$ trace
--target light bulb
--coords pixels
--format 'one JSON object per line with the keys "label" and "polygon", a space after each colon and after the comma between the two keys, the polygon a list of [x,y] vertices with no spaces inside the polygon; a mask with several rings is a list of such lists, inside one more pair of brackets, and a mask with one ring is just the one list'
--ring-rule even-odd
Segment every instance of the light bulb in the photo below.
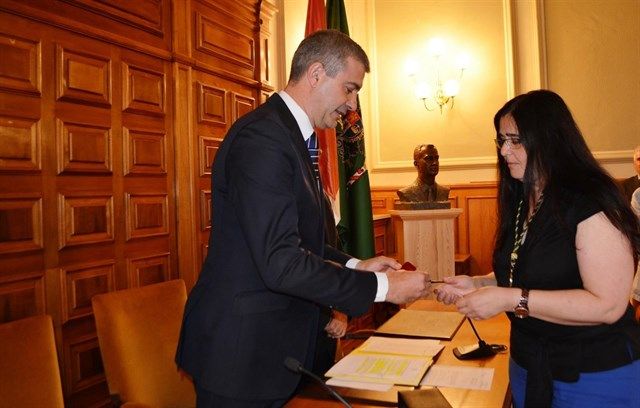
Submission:
{"label": "light bulb", "polygon": [[431,94],[431,89],[429,85],[427,83],[423,82],[418,82],[420,83],[417,83],[414,91],[415,95],[418,99],[424,99],[428,98]]}
{"label": "light bulb", "polygon": [[459,92],[460,88],[460,83],[456,80],[447,80],[444,84],[443,91],[445,96],[450,97],[456,96]]}
{"label": "light bulb", "polygon": [[428,45],[428,49],[429,55],[430,55],[434,57],[439,57],[445,54],[446,46],[446,45],[445,41],[440,38],[434,38],[429,41]]}

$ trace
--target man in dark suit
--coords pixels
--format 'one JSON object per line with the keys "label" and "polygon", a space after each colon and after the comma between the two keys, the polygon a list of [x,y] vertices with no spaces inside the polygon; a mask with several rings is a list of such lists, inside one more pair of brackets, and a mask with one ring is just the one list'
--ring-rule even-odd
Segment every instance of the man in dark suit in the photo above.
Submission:
{"label": "man in dark suit", "polygon": [[284,91],[272,96],[260,107],[236,121],[227,134],[216,156],[212,174],[212,228],[208,253],[199,278],[187,301],[176,361],[195,381],[198,407],[280,407],[291,397],[300,379],[299,375],[288,370],[282,362],[289,356],[301,361],[308,370],[313,364],[320,306],[329,306],[352,316],[363,314],[374,301],[405,303],[426,295],[430,285],[428,274],[397,270],[401,265],[386,256],[363,260],[353,259],[325,243],[322,198],[305,141],[314,139],[313,128],[331,128],[350,109],[356,109],[356,96],[369,69],[368,58],[360,46],[339,31],[327,30],[317,32],[303,40],[293,57],[290,79]]}
{"label": "man in dark suit", "polygon": [[622,186],[623,190],[628,202],[630,202],[633,194],[636,189],[640,187],[640,145],[637,145],[634,151],[633,158],[633,162],[636,173],[637,174],[626,179],[622,182]]}

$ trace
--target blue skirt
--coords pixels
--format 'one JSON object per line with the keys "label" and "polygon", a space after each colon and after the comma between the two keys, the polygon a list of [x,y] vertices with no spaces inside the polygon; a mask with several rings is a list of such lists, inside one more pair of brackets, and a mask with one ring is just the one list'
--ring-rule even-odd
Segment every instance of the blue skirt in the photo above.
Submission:
{"label": "blue skirt", "polygon": [[[612,370],[589,373],[581,373],[578,382],[571,382],[553,381],[553,395],[552,408],[640,408],[640,359],[632,363]],[[511,391],[515,408],[524,408],[527,371],[511,359],[509,370]]]}

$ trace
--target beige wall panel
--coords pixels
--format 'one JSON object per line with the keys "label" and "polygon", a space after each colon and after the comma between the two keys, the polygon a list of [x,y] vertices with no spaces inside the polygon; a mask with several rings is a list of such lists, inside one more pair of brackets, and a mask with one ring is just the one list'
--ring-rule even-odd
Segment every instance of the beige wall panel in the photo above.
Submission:
{"label": "beige wall panel", "polygon": [[[548,87],[561,95],[569,105],[592,151],[616,152],[632,150],[640,141],[640,81],[637,76],[640,65],[640,2],[636,0],[592,0],[570,1],[546,0],[544,4],[544,10],[548,79]],[[632,175],[631,155],[629,151],[628,174]]]}
{"label": "beige wall panel", "polygon": [[[513,87],[513,74],[511,70],[511,27],[508,2],[500,0],[443,2],[406,0],[381,0],[369,1],[347,0],[346,5],[351,37],[361,44],[371,59],[371,74],[366,77],[361,96],[366,143],[367,165],[372,186],[407,185],[416,177],[412,162],[412,152],[416,145],[422,143],[434,143],[438,147],[441,158],[441,179],[443,183],[460,183],[495,179],[495,150],[493,143],[492,116],[508,97]],[[415,98],[412,82],[405,72],[404,65],[409,57],[425,52],[427,41],[436,36],[445,39],[454,51],[466,51],[471,57],[471,64],[464,74],[461,90],[453,110],[442,113],[426,111],[421,101]],[[303,35],[306,7],[292,0],[284,0],[287,65]]]}
{"label": "beige wall panel", "polygon": [[[445,185],[496,180],[492,118],[497,109],[519,89],[530,90],[546,82],[566,98],[585,134],[588,144],[598,159],[614,177],[626,177],[632,170],[630,163],[631,148],[640,138],[640,83],[635,72],[640,64],[640,3],[636,0],[584,0],[579,1],[539,0],[528,2],[515,2],[507,0],[458,1],[376,0],[345,0],[351,36],[362,45],[372,61],[372,72],[366,77],[361,96],[368,166],[372,186],[400,186],[409,184],[416,175],[411,162],[411,150],[419,143],[431,142],[437,145],[441,154],[439,181]],[[410,80],[404,73],[405,58],[411,53],[424,50],[427,39],[436,35],[443,37],[452,45],[465,49],[471,56],[471,64],[465,72],[455,109],[442,114],[427,111],[413,95]],[[283,0],[286,73],[293,53],[304,34],[306,3],[293,0]]]}
{"label": "beige wall panel", "polygon": [[[375,2],[376,50],[375,68],[377,73],[379,134],[379,162],[374,158],[373,168],[403,165],[412,167],[413,151],[416,145],[423,143],[434,143],[438,148],[443,166],[450,159],[494,154],[493,135],[491,120],[494,113],[507,97],[505,70],[505,25],[503,19],[503,5],[501,1],[484,1],[428,2],[379,0]],[[445,40],[453,52],[464,50],[471,56],[472,61],[461,82],[461,91],[452,110],[427,112],[420,100],[415,98],[413,84],[404,71],[405,62],[410,57],[417,57],[426,53],[428,39],[438,37]]]}

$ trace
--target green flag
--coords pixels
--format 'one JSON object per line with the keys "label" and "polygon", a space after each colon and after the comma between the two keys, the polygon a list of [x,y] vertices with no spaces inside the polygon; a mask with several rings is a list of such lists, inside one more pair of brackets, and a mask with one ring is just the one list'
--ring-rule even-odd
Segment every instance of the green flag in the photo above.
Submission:
{"label": "green flag", "polygon": [[[340,185],[339,190],[340,216],[337,228],[341,249],[352,256],[362,259],[366,259],[375,255],[370,188],[368,173],[365,167],[365,155],[364,132],[361,118],[359,100],[357,110],[348,112],[336,129],[338,154],[338,170]],[[327,28],[336,29],[348,35],[349,32],[345,8],[343,0],[327,0]]]}

